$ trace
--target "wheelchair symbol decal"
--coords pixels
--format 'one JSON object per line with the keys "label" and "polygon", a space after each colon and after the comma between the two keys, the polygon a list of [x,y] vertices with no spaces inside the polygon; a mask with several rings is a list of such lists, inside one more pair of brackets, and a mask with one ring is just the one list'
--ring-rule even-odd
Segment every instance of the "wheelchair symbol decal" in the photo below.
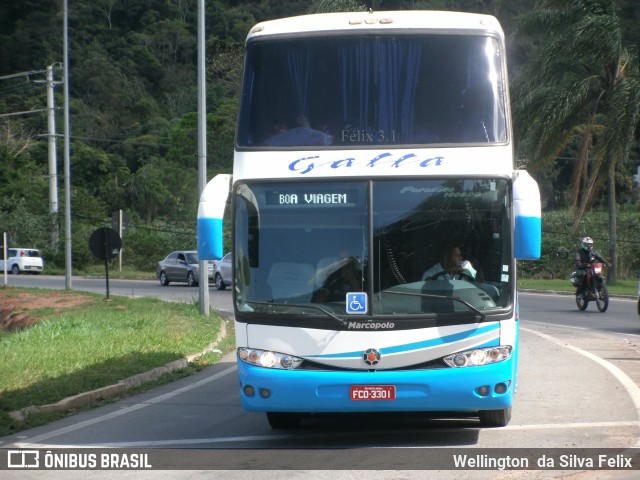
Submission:
{"label": "wheelchair symbol decal", "polygon": [[363,292],[348,292],[346,295],[346,314],[367,314],[367,293]]}

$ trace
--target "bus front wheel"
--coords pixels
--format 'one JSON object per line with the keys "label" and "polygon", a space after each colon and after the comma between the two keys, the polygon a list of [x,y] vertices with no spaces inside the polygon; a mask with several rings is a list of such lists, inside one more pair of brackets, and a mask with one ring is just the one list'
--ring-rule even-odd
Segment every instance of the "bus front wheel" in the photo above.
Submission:
{"label": "bus front wheel", "polygon": [[496,410],[487,410],[479,411],[479,417],[481,425],[485,427],[502,427],[507,426],[511,418],[512,410],[510,406],[509,408]]}
{"label": "bus front wheel", "polygon": [[271,427],[275,429],[290,428],[294,428],[299,426],[301,421],[302,415],[297,413],[273,412],[267,412],[266,414],[269,423]]}

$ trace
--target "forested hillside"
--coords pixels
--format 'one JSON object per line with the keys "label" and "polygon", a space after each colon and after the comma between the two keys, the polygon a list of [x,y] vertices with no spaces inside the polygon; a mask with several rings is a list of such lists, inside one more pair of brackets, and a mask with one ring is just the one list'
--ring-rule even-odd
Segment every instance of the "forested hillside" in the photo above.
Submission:
{"label": "forested hillside", "polygon": [[[197,207],[197,0],[68,0],[71,168],[74,265],[81,266],[92,261],[87,246],[88,235],[97,227],[111,224],[111,214],[122,208],[130,219],[125,238],[125,249],[132,253],[138,268],[152,268],[157,259],[173,248],[195,248],[195,218]],[[63,146],[62,90],[63,30],[62,0],[22,0],[0,2],[0,213],[0,231],[9,232],[10,243],[43,248],[48,261],[63,266],[61,244],[52,244],[52,220],[49,210],[49,189],[45,68],[55,65],[60,213],[64,212],[62,172]],[[533,0],[381,0],[377,1],[333,0],[206,0],[208,149],[208,177],[231,170],[234,128],[239,93],[244,39],[250,27],[261,20],[333,9],[440,9],[489,13],[498,17],[508,35],[510,68],[515,79],[539,44],[535,37],[518,38],[518,19],[532,8]],[[579,145],[571,144],[557,153],[559,160],[535,173],[544,190],[545,208],[564,208],[569,205],[563,195],[570,181],[572,160]],[[640,43],[640,5],[631,0],[614,2],[626,45],[633,53]],[[628,161],[617,168],[618,203],[637,204],[631,178],[636,168],[637,150],[632,144]]]}

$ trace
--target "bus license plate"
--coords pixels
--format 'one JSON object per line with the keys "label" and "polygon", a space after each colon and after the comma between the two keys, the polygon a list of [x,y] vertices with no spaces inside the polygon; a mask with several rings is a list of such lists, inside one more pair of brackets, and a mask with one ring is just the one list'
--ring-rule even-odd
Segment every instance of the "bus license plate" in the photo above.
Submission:
{"label": "bus license plate", "polygon": [[394,385],[352,385],[350,388],[350,396],[351,400],[396,400],[396,389]]}

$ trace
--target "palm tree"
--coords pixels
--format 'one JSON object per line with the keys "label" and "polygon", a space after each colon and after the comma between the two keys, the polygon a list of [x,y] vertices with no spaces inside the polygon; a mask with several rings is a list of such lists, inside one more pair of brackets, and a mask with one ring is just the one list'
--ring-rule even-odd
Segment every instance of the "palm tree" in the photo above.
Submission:
{"label": "palm tree", "polygon": [[521,140],[520,150],[528,160],[530,169],[534,171],[549,166],[571,142],[579,145],[569,190],[569,207],[574,212],[573,233],[577,230],[585,213],[599,196],[606,182],[607,186],[609,217],[609,251],[612,262],[608,281],[615,283],[616,236],[615,213],[615,168],[626,160],[639,117],[640,101],[640,75],[635,55],[623,47],[621,26],[615,10],[615,0],[538,0],[532,10],[520,18],[516,35],[520,41],[528,41],[532,56],[516,75],[513,92],[514,100],[514,121],[516,139]]}

